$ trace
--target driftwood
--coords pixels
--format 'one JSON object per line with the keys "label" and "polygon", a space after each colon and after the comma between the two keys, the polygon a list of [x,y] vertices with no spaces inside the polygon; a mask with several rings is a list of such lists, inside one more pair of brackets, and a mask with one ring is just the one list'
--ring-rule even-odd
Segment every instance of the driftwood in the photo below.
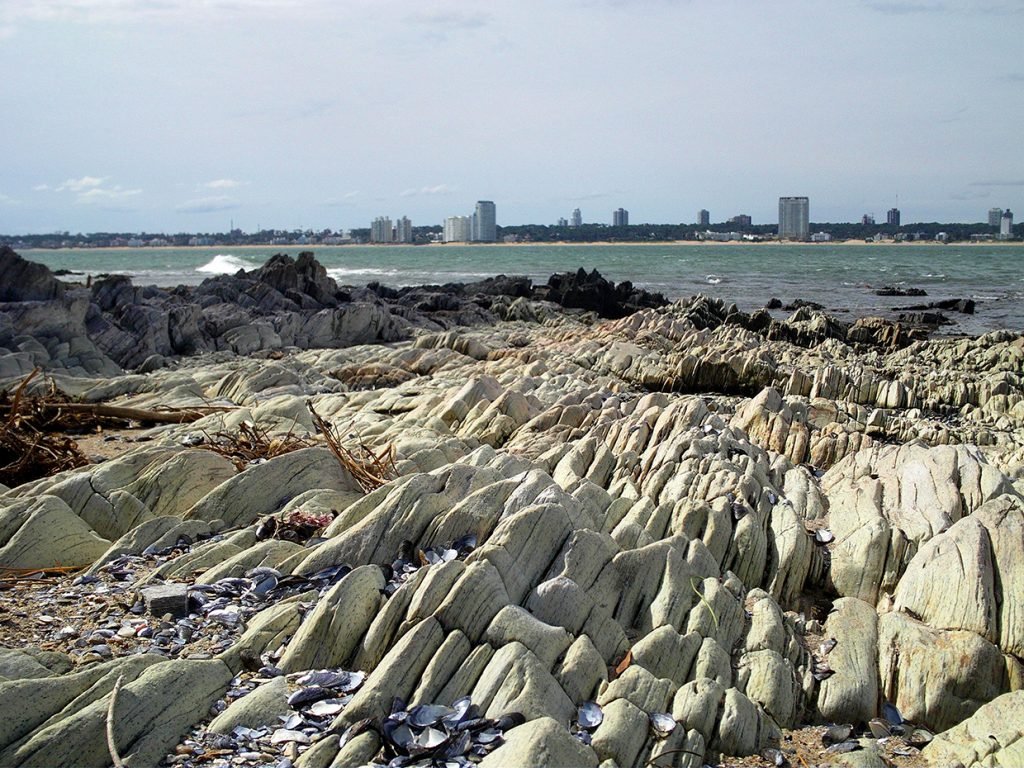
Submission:
{"label": "driftwood", "polygon": [[117,697],[124,679],[123,673],[118,678],[111,693],[106,719],[106,734],[108,750],[115,768],[124,768],[124,763],[117,750],[114,732],[114,716]]}
{"label": "driftwood", "polygon": [[397,476],[394,446],[389,444],[378,453],[360,441],[354,450],[346,447],[334,426],[328,423],[317,413],[311,400],[307,400],[306,405],[312,417],[313,423],[323,437],[343,468],[349,472],[360,486],[364,493],[368,493],[380,487]]}

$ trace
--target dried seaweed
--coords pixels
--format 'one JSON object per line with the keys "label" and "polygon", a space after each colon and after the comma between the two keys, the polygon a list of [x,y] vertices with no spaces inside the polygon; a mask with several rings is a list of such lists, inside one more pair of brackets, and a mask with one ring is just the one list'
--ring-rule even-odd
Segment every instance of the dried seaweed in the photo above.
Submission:
{"label": "dried seaweed", "polygon": [[204,432],[205,442],[196,447],[212,451],[231,460],[240,471],[252,463],[277,457],[313,445],[310,441],[296,435],[290,429],[287,434],[272,436],[265,430],[250,422],[242,422],[237,434],[220,432],[209,435]]}
{"label": "dried seaweed", "polygon": [[380,487],[396,477],[398,473],[395,464],[395,450],[392,444],[386,446],[377,453],[355,435],[350,433],[348,438],[357,442],[354,448],[348,448],[336,428],[327,422],[317,413],[311,400],[306,401],[314,425],[323,437],[343,468],[348,471],[357,482],[364,493],[368,493]]}

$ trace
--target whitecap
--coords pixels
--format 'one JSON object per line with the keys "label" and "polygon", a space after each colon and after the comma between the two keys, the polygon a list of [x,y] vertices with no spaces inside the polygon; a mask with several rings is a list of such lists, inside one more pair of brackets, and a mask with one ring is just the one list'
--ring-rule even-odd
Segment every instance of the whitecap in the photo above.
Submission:
{"label": "whitecap", "polygon": [[197,272],[212,274],[233,274],[240,270],[249,270],[257,268],[259,265],[255,264],[236,256],[229,254],[216,254],[212,260],[196,269]]}
{"label": "whitecap", "polygon": [[716,275],[712,274],[706,276],[706,282],[710,284],[716,285],[722,282],[722,278]]}

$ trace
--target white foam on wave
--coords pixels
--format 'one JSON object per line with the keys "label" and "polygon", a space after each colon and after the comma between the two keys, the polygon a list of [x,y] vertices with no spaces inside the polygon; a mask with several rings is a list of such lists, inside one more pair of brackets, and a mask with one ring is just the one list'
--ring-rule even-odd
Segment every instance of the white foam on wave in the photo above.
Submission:
{"label": "white foam on wave", "polygon": [[706,276],[706,282],[710,284],[716,285],[721,283],[723,278],[713,274]]}
{"label": "white foam on wave", "polygon": [[195,271],[210,274],[233,274],[240,270],[251,270],[260,266],[244,259],[230,254],[217,254],[207,263],[197,268]]}

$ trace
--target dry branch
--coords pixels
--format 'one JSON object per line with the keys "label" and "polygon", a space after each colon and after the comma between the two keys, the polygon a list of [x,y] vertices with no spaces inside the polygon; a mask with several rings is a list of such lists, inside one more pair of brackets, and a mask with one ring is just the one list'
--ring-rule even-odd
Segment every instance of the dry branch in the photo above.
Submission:
{"label": "dry branch", "polygon": [[323,437],[343,468],[349,472],[360,486],[364,493],[368,493],[385,484],[397,476],[394,446],[390,444],[377,453],[360,440],[354,451],[346,447],[336,429],[317,413],[311,400],[306,400],[307,407],[312,417],[313,423]]}

